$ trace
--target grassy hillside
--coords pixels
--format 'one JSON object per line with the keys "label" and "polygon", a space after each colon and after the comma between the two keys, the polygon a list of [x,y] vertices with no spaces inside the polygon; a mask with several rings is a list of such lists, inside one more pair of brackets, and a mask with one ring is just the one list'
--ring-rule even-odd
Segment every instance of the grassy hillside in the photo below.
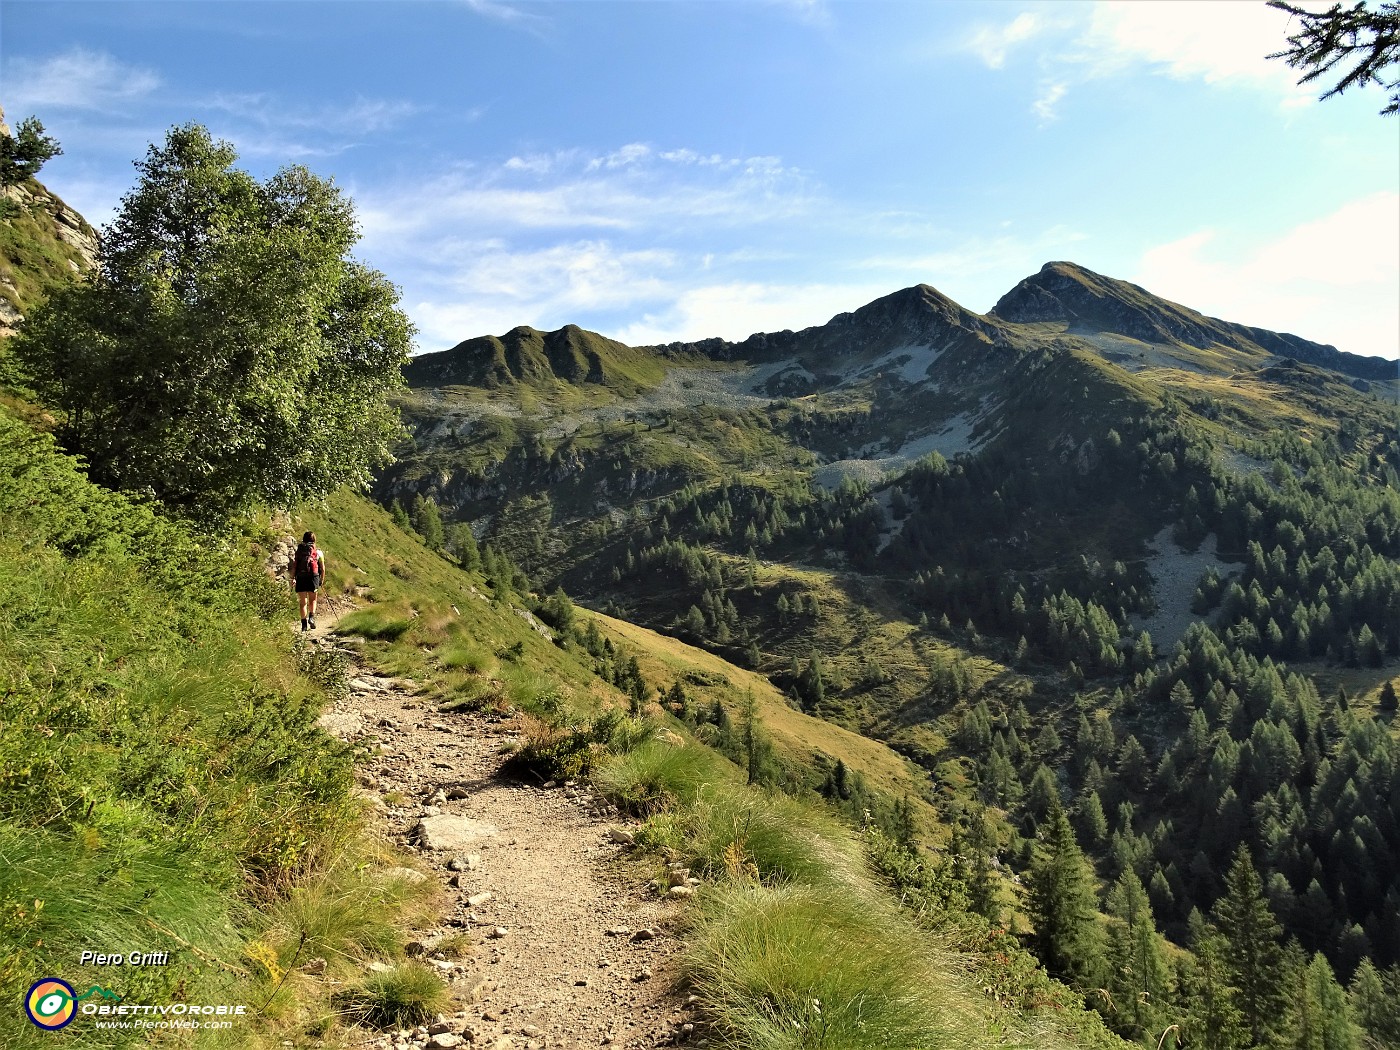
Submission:
{"label": "grassy hillside", "polygon": [[[333,1014],[324,982],[282,981],[295,958],[330,957],[329,974],[344,980],[367,958],[392,956],[398,944],[392,924],[411,894],[407,886],[378,876],[380,848],[364,838],[352,787],[352,753],[318,729],[315,719],[341,676],[335,664],[290,645],[288,600],[245,552],[250,537],[199,535],[137,503],[89,484],[74,462],[7,415],[0,418],[0,561],[0,855],[0,996],[17,1003],[37,975],[62,976],[79,991],[100,982],[134,1003],[244,1003],[249,1017],[228,1032],[201,1032],[200,1045],[255,1046],[277,1042],[291,1027],[324,1025]],[[168,965],[111,971],[78,964],[81,951],[169,953]],[[15,1009],[0,1016],[0,1044],[19,1047],[51,1040]],[[142,1031],[99,1030],[80,1017],[85,1047],[146,1043]]]}
{"label": "grassy hillside", "polygon": [[[1119,1046],[1098,1018],[1075,1005],[1073,992],[1048,980],[1011,937],[963,911],[959,877],[940,856],[900,844],[874,827],[843,821],[841,802],[823,800],[801,773],[840,757],[876,806],[917,790],[918,776],[907,763],[881,745],[792,709],[765,679],[705,652],[614,618],[575,608],[562,617],[557,599],[544,601],[451,565],[362,499],[342,493],[295,523],[314,528],[331,557],[330,591],[367,603],[340,622],[341,633],[363,635],[365,656],[384,670],[417,678],[424,703],[489,705],[514,714],[523,737],[516,768],[539,779],[582,772],[620,806],[645,819],[637,842],[703,876],[705,884],[692,914],[687,975],[721,1044],[752,1048],[1010,1046]],[[788,793],[748,784],[765,756],[798,775],[779,776]],[[633,661],[645,685],[613,685],[610,668]],[[916,800],[915,818],[930,837],[938,836],[931,809]],[[523,616],[532,609],[557,623],[549,639]],[[723,707],[725,731],[702,714]],[[737,759],[737,765],[705,744],[706,739]]]}

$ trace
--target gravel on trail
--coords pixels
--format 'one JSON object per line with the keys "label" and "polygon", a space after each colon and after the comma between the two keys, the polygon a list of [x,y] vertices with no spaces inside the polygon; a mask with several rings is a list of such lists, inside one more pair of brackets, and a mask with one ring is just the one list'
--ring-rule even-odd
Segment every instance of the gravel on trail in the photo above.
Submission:
{"label": "gravel on trail", "polygon": [[[598,1047],[639,1048],[684,1044],[697,1036],[694,1001],[680,985],[680,901],[660,897],[649,881],[665,871],[664,861],[629,857],[625,821],[584,783],[525,784],[502,775],[505,748],[516,738],[515,720],[482,712],[446,713],[415,696],[413,684],[354,668],[347,697],[328,708],[320,722],[332,735],[369,746],[373,755],[357,767],[359,780],[381,832],[418,857],[415,867],[440,882],[442,906],[435,926],[412,932],[407,951],[442,973],[454,1000],[453,1011],[413,1030],[379,1032],[366,1029],[352,1045],[398,1050],[464,1046],[494,1050]],[[341,647],[326,625],[311,634],[312,645]]]}

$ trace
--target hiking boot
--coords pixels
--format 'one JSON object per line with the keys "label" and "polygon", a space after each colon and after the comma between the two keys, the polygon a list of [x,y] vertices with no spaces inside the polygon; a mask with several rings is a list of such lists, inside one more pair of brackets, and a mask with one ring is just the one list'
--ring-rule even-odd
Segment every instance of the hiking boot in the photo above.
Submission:
{"label": "hiking boot", "polygon": [[314,619],[309,619],[308,622],[311,629],[316,629],[316,623]]}
{"label": "hiking boot", "polygon": [[302,618],[301,623],[301,629],[303,632],[308,630],[308,618]]}

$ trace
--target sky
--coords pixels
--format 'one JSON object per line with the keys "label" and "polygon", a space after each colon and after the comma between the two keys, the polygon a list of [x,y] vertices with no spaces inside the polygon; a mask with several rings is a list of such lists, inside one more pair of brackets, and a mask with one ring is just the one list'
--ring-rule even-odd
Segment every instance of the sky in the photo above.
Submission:
{"label": "sky", "polygon": [[1303,336],[1355,353],[1400,357],[1400,118],[1379,116],[1386,97],[1373,88],[1320,102],[1284,63],[1263,57],[1285,46],[1289,17],[1252,0],[894,2],[889,0],[575,0],[551,3],[496,0],[133,3],[0,0],[0,101],[11,124],[34,114],[64,148],[39,178],[97,225],[110,220],[137,177],[133,164],[173,126],[194,120],[237,147],[240,165],[262,179],[293,163],[332,179],[354,200],[363,235],[354,254],[398,284],[422,353],[527,324],[547,331],[571,322],[635,345],[807,327],[911,284],[928,283],[978,313],[1049,260],[1070,260],[1221,318]]}

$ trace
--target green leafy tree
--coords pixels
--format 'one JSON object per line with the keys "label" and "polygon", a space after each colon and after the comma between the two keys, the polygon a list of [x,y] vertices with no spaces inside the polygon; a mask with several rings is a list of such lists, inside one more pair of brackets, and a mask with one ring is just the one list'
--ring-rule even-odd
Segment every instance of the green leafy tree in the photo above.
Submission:
{"label": "green leafy tree", "polygon": [[1097,983],[1103,955],[1103,940],[1098,921],[1093,875],[1075,839],[1074,833],[1061,806],[1056,801],[1047,817],[1043,852],[1033,860],[1029,880],[1029,908],[1035,927],[1034,943],[1039,956],[1051,973],[1071,981],[1084,988]]}
{"label": "green leafy tree", "polygon": [[63,152],[56,141],[44,133],[44,125],[32,115],[21,122],[15,134],[0,134],[0,185],[14,185],[34,176],[47,161]]}
{"label": "green leafy tree", "polygon": [[1312,83],[1340,66],[1344,71],[1334,86],[1321,95],[1320,100],[1341,94],[1350,88],[1374,84],[1389,92],[1389,101],[1381,114],[1393,115],[1400,111],[1400,79],[1394,68],[1400,61],[1400,2],[1382,2],[1373,10],[1364,1],[1348,5],[1336,3],[1324,11],[1311,11],[1282,0],[1269,0],[1269,6],[1286,12],[1299,21],[1299,30],[1287,38],[1290,47],[1267,57],[1284,59],[1291,67],[1305,71],[1298,84]]}
{"label": "green leafy tree", "polygon": [[62,410],[61,437],[69,449],[85,456],[94,479],[111,487],[149,492],[173,510],[199,518],[226,515],[262,501],[281,506],[324,494],[343,484],[364,485],[374,467],[387,462],[401,423],[387,396],[400,383],[413,331],[388,280],[348,256],[358,236],[351,202],[331,183],[298,166],[283,169],[263,183],[234,167],[236,152],[197,124],[176,127],[138,163],[139,180],[104,233],[98,269],[92,278],[58,292],[31,315],[14,347],[42,398]]}

